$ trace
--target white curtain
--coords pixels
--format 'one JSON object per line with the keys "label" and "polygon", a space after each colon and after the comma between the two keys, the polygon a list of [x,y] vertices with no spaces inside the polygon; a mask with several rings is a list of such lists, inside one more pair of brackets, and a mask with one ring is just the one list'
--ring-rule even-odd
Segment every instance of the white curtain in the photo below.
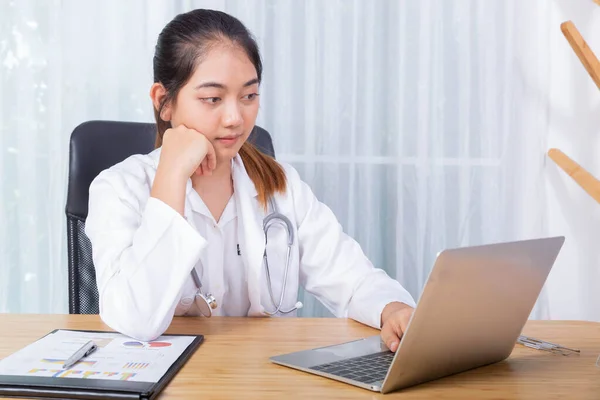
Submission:
{"label": "white curtain", "polygon": [[[319,197],[332,208],[346,231],[358,240],[374,264],[402,282],[418,299],[438,251],[446,248],[561,234],[570,235],[532,317],[600,319],[591,302],[598,304],[598,251],[600,208],[544,157],[550,142],[557,142],[600,172],[598,159],[589,144],[600,125],[595,88],[562,38],[558,25],[564,19],[580,17],[584,34],[599,33],[590,21],[599,16],[591,0],[489,0],[363,0],[133,1],[0,1],[0,312],[67,312],[67,262],[64,212],[69,134],[78,123],[93,119],[152,121],[149,89],[153,49],[160,29],[178,13],[202,7],[224,10],[241,19],[259,40],[265,67],[258,124],[273,134],[277,159],[293,164]],[[302,315],[321,316],[329,313],[309,295],[301,293],[305,306]],[[575,88],[567,76],[577,76]]]}

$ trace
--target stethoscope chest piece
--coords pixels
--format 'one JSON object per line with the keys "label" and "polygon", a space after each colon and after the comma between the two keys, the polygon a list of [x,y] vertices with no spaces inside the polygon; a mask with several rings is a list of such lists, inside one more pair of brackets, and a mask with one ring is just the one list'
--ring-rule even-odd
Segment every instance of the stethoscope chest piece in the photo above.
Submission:
{"label": "stethoscope chest piece", "polygon": [[199,310],[204,317],[211,317],[212,313],[212,310],[217,308],[217,304],[216,300],[213,295],[209,293],[205,294],[204,295],[199,289],[195,296],[195,302]]}

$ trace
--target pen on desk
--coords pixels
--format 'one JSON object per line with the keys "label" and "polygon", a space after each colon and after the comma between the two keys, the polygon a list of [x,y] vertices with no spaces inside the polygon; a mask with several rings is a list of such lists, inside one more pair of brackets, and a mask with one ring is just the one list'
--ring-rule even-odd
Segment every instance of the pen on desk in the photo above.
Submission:
{"label": "pen on desk", "polygon": [[580,349],[574,349],[570,348],[557,344],[545,341],[522,335],[518,338],[517,342],[527,347],[528,347],[540,350],[557,351],[562,352],[565,356],[564,351],[567,351],[576,353],[580,353]]}
{"label": "pen on desk", "polygon": [[97,346],[94,342],[90,340],[80,348],[72,355],[67,359],[63,365],[63,369],[68,369],[79,361],[83,358],[89,355],[94,352],[97,348]]}

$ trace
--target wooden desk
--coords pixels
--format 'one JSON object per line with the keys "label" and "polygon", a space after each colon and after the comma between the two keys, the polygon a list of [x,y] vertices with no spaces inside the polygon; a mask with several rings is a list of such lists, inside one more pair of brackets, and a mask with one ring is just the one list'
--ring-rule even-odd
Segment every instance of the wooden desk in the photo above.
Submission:
{"label": "wooden desk", "polygon": [[[320,398],[369,399],[379,398],[392,399],[549,399],[553,398],[600,399],[600,369],[594,365],[600,352],[600,323],[583,322],[533,321],[527,324],[524,334],[581,349],[581,355],[563,356],[516,346],[509,360],[386,395],[379,394],[324,378],[272,364],[267,359],[272,355],[342,342],[374,334],[378,332],[351,320],[338,319],[238,318],[216,318],[209,319],[176,318],[168,332],[173,333],[204,334],[207,339],[165,390],[161,398],[218,399],[230,398],[243,399],[263,398],[289,399],[293,398],[312,399]],[[69,315],[28,315],[0,314],[0,358],[7,356],[55,328],[76,329],[108,329],[97,316]]]}

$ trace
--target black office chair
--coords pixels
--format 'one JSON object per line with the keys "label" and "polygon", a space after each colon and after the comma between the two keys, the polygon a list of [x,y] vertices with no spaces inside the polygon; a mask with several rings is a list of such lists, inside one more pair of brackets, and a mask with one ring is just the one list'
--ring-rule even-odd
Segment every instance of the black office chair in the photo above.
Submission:
{"label": "black office chair", "polygon": [[[154,149],[156,130],[155,124],[111,121],[90,121],[77,126],[71,134],[70,145],[68,188],[66,207],[68,250],[69,310],[70,314],[99,314],[99,300],[95,272],[92,257],[92,246],[84,231],[88,210],[89,187],[94,178],[102,171],[122,161],[133,154],[146,154]],[[271,138],[267,131],[257,126],[248,140],[264,153],[274,157],[274,150]]]}

